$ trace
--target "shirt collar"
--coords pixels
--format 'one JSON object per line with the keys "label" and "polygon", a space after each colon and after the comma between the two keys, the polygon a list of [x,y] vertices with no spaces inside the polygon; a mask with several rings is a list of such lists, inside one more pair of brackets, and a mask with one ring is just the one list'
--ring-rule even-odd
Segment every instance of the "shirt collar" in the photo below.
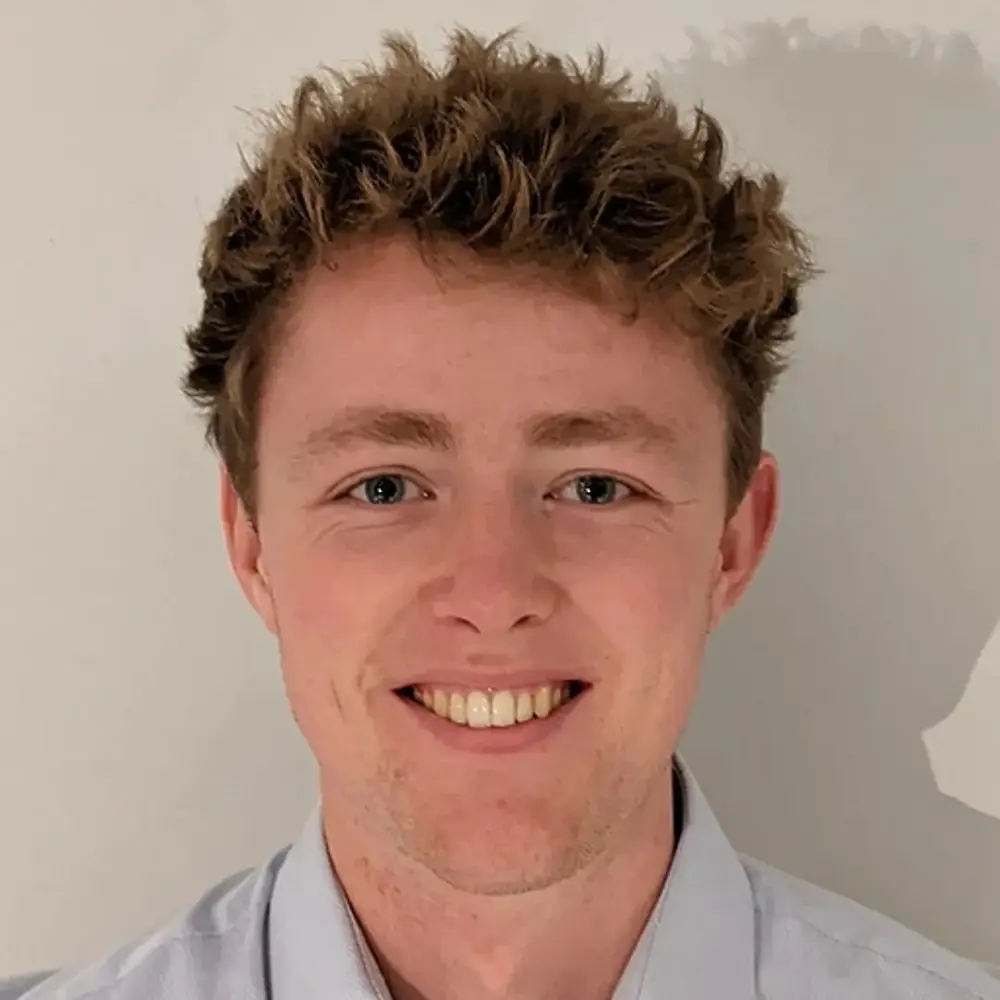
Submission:
{"label": "shirt collar", "polygon": [[[689,1000],[752,1000],[755,995],[755,918],[750,885],[741,861],[724,834],[695,779],[681,759],[675,757],[675,772],[682,793],[683,829],[665,886],[615,993],[614,1000],[651,1000],[663,996],[681,996]],[[277,876],[270,905],[267,940],[272,1000],[323,1000],[334,995],[349,1000],[389,1000],[389,994],[327,857],[320,810],[317,806],[299,839],[292,845]]]}
{"label": "shirt collar", "polygon": [[290,848],[276,876],[268,913],[266,950],[268,957],[270,987],[269,1000],[326,1000],[334,996],[348,1000],[390,1000],[389,993],[329,860],[323,831],[321,807],[317,805],[299,838]]}

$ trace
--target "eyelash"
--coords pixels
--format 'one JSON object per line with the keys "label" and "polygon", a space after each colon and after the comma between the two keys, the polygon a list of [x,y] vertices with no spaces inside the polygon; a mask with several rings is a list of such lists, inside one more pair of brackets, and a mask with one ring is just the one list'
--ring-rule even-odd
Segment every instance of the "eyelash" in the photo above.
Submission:
{"label": "eyelash", "polygon": [[[589,478],[609,480],[628,491],[628,496],[606,504],[579,504],[580,506],[609,507],[616,507],[632,501],[652,498],[652,494],[647,490],[613,475],[593,472],[595,473],[579,473],[572,477],[555,492],[559,492],[579,480]],[[331,502],[344,502],[353,501],[365,507],[400,506],[400,503],[384,504],[375,504],[354,498],[349,495],[371,481],[383,478],[397,478],[415,485],[425,494],[431,492],[422,488],[409,476],[403,473],[386,471],[367,475],[338,492],[331,498]]]}

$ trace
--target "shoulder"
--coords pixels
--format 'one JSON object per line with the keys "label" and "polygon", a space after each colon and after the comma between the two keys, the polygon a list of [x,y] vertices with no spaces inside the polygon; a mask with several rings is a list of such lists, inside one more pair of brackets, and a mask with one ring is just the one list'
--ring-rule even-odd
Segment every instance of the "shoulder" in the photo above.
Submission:
{"label": "shoulder", "polygon": [[205,892],[191,907],[164,926],[98,962],[81,969],[60,972],[31,989],[19,1000],[198,1000],[223,996],[239,996],[248,1000],[264,1000],[264,922],[276,872],[288,850],[284,849],[259,868],[231,875]]}
{"label": "shoulder", "polygon": [[767,1000],[789,1000],[806,995],[821,995],[832,1000],[902,1000],[918,996],[924,1000],[1000,1000],[1000,981],[988,974],[985,969],[938,946],[900,924],[843,897],[744,857],[742,861],[750,881],[755,905],[758,942],[759,990]]}

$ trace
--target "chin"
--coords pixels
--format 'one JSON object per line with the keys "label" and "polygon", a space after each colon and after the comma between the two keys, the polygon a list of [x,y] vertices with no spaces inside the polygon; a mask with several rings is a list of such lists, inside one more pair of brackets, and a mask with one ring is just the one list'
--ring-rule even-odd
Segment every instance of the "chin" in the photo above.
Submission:
{"label": "chin", "polygon": [[479,859],[435,855],[417,859],[439,879],[456,890],[470,895],[496,897],[515,896],[542,890],[571,878],[586,865],[572,850],[563,854],[543,858],[535,857]]}
{"label": "chin", "polygon": [[460,891],[475,895],[496,896],[517,895],[542,889],[572,877],[592,860],[597,851],[581,837],[579,818],[570,825],[556,815],[540,817],[536,806],[526,817],[509,803],[494,803],[492,810],[467,806],[461,821],[454,813],[433,823],[420,821],[426,818],[413,815],[399,828],[400,846],[405,854],[449,885]]}

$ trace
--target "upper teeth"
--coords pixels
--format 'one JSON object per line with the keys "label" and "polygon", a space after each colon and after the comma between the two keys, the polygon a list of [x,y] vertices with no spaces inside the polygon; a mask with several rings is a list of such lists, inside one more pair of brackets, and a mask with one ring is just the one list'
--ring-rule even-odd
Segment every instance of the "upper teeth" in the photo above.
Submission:
{"label": "upper teeth", "polygon": [[413,698],[441,717],[472,728],[505,727],[539,718],[545,718],[569,697],[569,685],[560,683],[547,684],[528,690],[496,690],[463,692],[418,685],[412,689]]}

